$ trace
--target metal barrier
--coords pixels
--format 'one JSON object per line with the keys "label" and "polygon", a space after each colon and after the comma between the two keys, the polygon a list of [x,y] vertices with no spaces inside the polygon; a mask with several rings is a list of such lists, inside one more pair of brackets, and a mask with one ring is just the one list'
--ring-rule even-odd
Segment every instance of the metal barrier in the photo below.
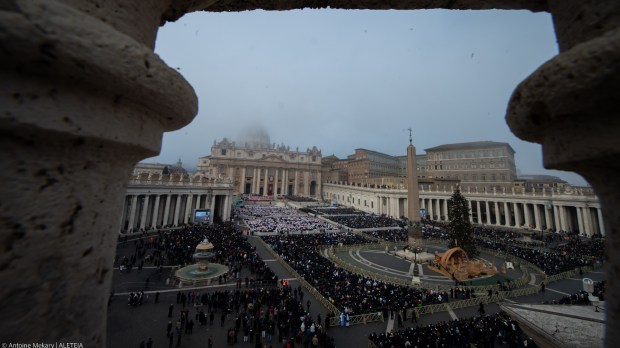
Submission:
{"label": "metal barrier", "polygon": [[295,270],[276,253],[270,246],[266,244],[262,238],[258,237],[257,239],[274,258],[275,259],[300,282],[303,287],[311,294],[326,308],[332,313],[338,315],[340,314],[340,311],[329,301],[312,286]]}

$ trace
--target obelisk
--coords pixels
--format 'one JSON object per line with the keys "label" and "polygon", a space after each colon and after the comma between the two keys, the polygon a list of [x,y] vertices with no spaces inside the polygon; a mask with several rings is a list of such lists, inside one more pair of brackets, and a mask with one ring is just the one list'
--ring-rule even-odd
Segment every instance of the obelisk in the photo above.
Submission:
{"label": "obelisk", "polygon": [[416,159],[416,150],[412,143],[412,131],[409,127],[409,139],[410,143],[407,149],[407,174],[408,206],[408,218],[409,222],[408,231],[408,245],[411,247],[415,247],[420,248],[422,245],[422,235],[420,221],[419,194]]}

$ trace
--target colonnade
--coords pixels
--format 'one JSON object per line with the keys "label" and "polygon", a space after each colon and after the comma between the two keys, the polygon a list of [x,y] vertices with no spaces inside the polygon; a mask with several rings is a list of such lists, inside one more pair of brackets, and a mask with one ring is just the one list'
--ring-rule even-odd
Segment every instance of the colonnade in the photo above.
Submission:
{"label": "colonnade", "polygon": [[[462,192],[468,203],[470,210],[470,221],[475,224],[500,227],[521,228],[540,231],[547,230],[578,232],[584,235],[591,236],[595,234],[605,235],[602,210],[597,197],[593,195],[555,193],[551,194],[539,192],[518,194],[514,192]],[[407,216],[407,208],[406,189],[383,189],[324,183],[324,196],[341,204],[371,213],[382,214],[396,218]],[[448,203],[452,193],[448,191],[430,190],[420,191],[420,213],[433,221],[449,222]]]}
{"label": "colonnade", "polygon": [[[164,226],[177,226],[185,224],[192,221],[193,213],[196,209],[211,209],[211,222],[216,213],[223,220],[229,219],[231,210],[231,200],[230,195],[203,194],[183,193],[178,192],[176,193],[154,194],[155,193],[138,194],[127,194],[125,200],[120,222],[121,232],[130,232],[148,229],[155,229]],[[221,202],[221,208],[215,203]]]}

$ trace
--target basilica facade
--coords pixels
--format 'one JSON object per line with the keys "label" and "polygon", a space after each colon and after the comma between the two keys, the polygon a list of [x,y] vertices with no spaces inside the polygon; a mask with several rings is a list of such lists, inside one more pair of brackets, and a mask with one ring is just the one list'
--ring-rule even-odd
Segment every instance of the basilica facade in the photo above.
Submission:
{"label": "basilica facade", "polygon": [[211,150],[211,155],[198,158],[197,172],[208,177],[229,180],[233,186],[233,194],[240,194],[276,197],[290,195],[299,195],[319,198],[321,193],[321,151],[315,146],[304,151],[299,151],[299,147],[293,150],[283,144],[279,145],[270,143],[267,134],[260,136],[255,136],[248,138],[243,138],[238,141],[232,141],[225,138],[220,141],[214,141]]}

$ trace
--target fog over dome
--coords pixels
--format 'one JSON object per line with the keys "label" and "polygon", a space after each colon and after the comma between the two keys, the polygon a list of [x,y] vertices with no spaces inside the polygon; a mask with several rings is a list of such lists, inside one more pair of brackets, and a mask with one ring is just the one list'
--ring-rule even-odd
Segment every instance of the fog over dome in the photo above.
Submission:
{"label": "fog over dome", "polygon": [[256,125],[245,129],[239,134],[235,140],[238,146],[246,146],[254,148],[261,148],[270,147],[271,144],[269,135],[267,131],[264,127],[260,125]]}

